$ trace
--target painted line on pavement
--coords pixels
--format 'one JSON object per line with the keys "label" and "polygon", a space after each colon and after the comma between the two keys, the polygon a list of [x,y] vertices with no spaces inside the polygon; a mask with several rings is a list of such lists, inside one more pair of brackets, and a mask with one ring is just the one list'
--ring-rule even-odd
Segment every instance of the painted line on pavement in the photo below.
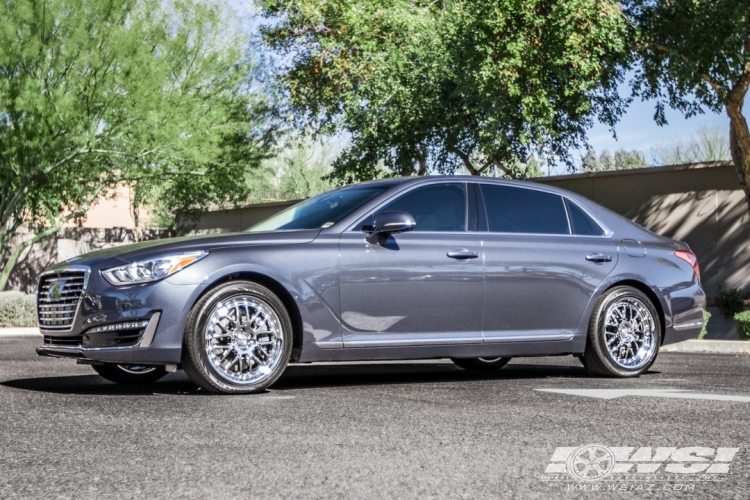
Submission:
{"label": "painted line on pavement", "polygon": [[729,395],[698,393],[692,393],[686,390],[670,389],[534,389],[535,391],[579,396],[610,400],[612,399],[631,396],[646,397],[654,397],[678,399],[708,400],[719,401],[750,402],[750,396]]}

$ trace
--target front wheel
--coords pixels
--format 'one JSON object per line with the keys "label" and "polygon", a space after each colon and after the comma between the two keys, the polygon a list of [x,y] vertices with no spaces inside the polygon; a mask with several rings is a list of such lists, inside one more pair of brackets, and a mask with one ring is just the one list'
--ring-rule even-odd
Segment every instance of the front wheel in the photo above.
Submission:
{"label": "front wheel", "polygon": [[274,383],[286,368],[292,349],[292,330],[291,319],[282,302],[273,292],[258,284],[246,281],[235,281],[218,286],[198,301],[191,311],[187,323],[183,342],[182,367],[193,382],[209,392],[231,394],[243,394],[261,392]]}
{"label": "front wheel", "polygon": [[113,364],[104,364],[100,365],[92,365],[92,367],[99,375],[108,380],[115,383],[127,385],[145,385],[150,384],[164,377],[167,373],[166,368],[159,366],[147,366],[135,365]]}
{"label": "front wheel", "polygon": [[507,365],[511,358],[505,358],[500,357],[496,358],[451,358],[452,362],[458,366],[468,371],[487,372],[494,372]]}
{"label": "front wheel", "polygon": [[590,322],[587,343],[582,361],[589,372],[596,375],[614,377],[635,377],[645,373],[655,360],[661,343],[661,326],[659,317],[651,300],[639,290],[626,286],[620,286],[611,289],[604,293],[595,306]]}

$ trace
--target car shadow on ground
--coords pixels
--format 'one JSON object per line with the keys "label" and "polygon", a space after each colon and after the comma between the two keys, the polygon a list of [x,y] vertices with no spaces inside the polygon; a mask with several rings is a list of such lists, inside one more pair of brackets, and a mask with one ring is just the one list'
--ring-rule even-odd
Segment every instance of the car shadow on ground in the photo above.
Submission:
{"label": "car shadow on ground", "polygon": [[[491,380],[523,380],[565,378],[582,379],[591,378],[581,366],[511,364],[495,372],[483,373],[465,371],[450,363],[403,363],[377,363],[355,364],[348,363],[317,365],[290,365],[282,376],[272,387],[272,391],[284,391],[336,387],[413,384],[428,384]],[[131,386],[114,384],[96,375],[81,375],[16,379],[0,382],[1,386],[30,391],[61,394],[138,396],[151,395],[207,395],[208,393],[196,387],[181,370],[153,384],[145,386]],[[650,370],[644,377],[661,373]]]}

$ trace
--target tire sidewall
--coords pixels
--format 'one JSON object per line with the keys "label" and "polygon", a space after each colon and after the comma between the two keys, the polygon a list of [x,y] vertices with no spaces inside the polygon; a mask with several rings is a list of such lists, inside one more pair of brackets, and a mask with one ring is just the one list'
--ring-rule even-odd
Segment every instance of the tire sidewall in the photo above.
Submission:
{"label": "tire sidewall", "polygon": [[482,358],[451,358],[454,364],[466,370],[481,372],[493,372],[499,370],[510,362],[511,358],[509,357],[502,357],[488,361]]}
{"label": "tire sidewall", "polygon": [[[186,371],[191,379],[202,387],[212,392],[235,394],[260,392],[274,383],[285,370],[290,357],[292,345],[292,327],[289,315],[280,299],[268,289],[252,282],[238,281],[221,285],[208,293],[198,301],[191,311],[186,325],[185,340],[183,347],[183,364],[190,366]],[[204,331],[211,311],[218,300],[226,300],[239,295],[250,296],[260,300],[272,308],[278,319],[281,328],[282,346],[281,358],[271,375],[253,384],[234,384],[222,378],[215,370],[209,361],[204,346]]]}
{"label": "tire sidewall", "polygon": [[[102,365],[93,365],[92,367],[99,375],[108,380],[115,383],[127,385],[147,385],[153,383],[167,375],[166,369],[162,366],[157,366],[152,370],[145,373],[139,374],[128,371],[122,369],[119,364],[104,364]],[[137,365],[135,362],[131,365]]]}
{"label": "tire sidewall", "polygon": [[[595,310],[593,321],[591,322],[587,350],[592,350],[597,359],[597,364],[611,376],[624,377],[636,377],[646,372],[656,360],[662,339],[662,328],[659,316],[650,298],[637,289],[626,286],[614,288],[606,293],[600,300]],[[627,297],[635,298],[645,305],[652,317],[655,327],[654,338],[655,348],[650,360],[639,368],[624,368],[613,361],[606,347],[606,342],[604,334],[604,329],[606,317],[605,312],[610,305],[618,300]],[[590,359],[586,359],[588,366]]]}

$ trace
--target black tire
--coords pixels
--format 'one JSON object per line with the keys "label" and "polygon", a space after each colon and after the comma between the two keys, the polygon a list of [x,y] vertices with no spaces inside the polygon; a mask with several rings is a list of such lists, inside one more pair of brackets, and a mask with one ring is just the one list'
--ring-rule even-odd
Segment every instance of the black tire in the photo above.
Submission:
{"label": "black tire", "polygon": [[[628,286],[618,286],[606,291],[598,301],[590,319],[588,337],[585,352],[581,361],[590,374],[608,377],[636,377],[646,372],[655,361],[661,344],[662,330],[659,316],[651,300],[643,292]],[[638,364],[628,367],[616,362],[606,345],[605,332],[606,311],[611,305],[624,300],[630,300],[643,305],[650,315],[650,319],[653,323],[653,334],[650,348]]]}
{"label": "black tire", "polygon": [[167,373],[164,367],[158,366],[125,365],[115,364],[103,364],[101,365],[92,365],[92,367],[99,375],[108,380],[115,383],[127,385],[145,385],[150,384],[164,377]]}
{"label": "black tire", "polygon": [[[261,392],[273,384],[285,370],[291,354],[293,335],[291,319],[282,302],[272,291],[256,283],[247,281],[232,281],[218,286],[206,294],[194,305],[187,320],[183,343],[181,364],[188,377],[197,385],[211,393],[236,394],[247,394]],[[211,315],[218,303],[226,304],[234,300],[251,300],[270,310],[272,318],[279,331],[277,336],[281,341],[281,346],[273,345],[274,365],[257,380],[239,382],[231,379],[231,372],[226,371],[222,374],[223,364],[218,367],[211,363],[219,363],[216,359],[210,360],[206,344],[205,333]],[[240,358],[239,367],[240,372],[244,360],[239,353],[231,350],[230,356],[235,355]],[[245,368],[252,373],[253,369],[245,361]],[[235,343],[235,336],[226,342]],[[246,326],[252,324],[248,318]],[[243,320],[239,318],[240,325]]]}
{"label": "black tire", "polygon": [[587,364],[586,360],[584,356],[577,356],[577,358],[583,367],[583,368],[587,369]]}
{"label": "black tire", "polygon": [[513,358],[507,357],[509,358],[451,358],[452,362],[461,368],[469,371],[482,372],[493,372],[498,370],[505,366]]}

